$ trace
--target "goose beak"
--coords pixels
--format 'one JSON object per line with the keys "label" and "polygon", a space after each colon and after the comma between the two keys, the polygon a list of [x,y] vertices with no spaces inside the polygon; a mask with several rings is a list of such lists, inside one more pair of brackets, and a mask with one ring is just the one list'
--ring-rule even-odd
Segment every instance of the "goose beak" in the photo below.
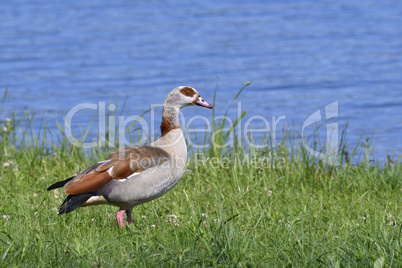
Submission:
{"label": "goose beak", "polygon": [[198,98],[195,102],[196,105],[212,109],[213,108],[212,105],[208,104],[202,97],[198,97]]}

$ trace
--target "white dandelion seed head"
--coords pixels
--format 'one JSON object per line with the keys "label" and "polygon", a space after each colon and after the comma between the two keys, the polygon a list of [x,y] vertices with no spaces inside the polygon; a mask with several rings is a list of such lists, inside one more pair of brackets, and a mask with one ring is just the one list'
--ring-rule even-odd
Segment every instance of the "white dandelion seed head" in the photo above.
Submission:
{"label": "white dandelion seed head", "polygon": [[268,190],[267,193],[268,196],[271,196],[272,194],[272,190]]}

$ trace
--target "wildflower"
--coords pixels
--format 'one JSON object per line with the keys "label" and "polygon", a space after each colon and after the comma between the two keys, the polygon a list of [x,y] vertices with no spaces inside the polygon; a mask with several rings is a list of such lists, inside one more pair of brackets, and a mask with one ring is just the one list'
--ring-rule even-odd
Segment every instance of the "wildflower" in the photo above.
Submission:
{"label": "wildflower", "polygon": [[396,226],[396,222],[394,221],[392,221],[388,224],[391,226],[395,227]]}
{"label": "wildflower", "polygon": [[34,217],[38,217],[39,215],[39,213],[38,212],[34,212]]}
{"label": "wildflower", "polygon": [[204,218],[207,218],[209,216],[205,213],[203,213],[200,215]]}
{"label": "wildflower", "polygon": [[19,171],[18,170],[18,167],[16,167],[12,170],[15,172]]}
{"label": "wildflower", "polygon": [[359,223],[356,223],[356,226],[359,227]]}
{"label": "wildflower", "polygon": [[46,180],[45,177],[42,177],[38,180],[45,181]]}
{"label": "wildflower", "polygon": [[153,230],[156,226],[155,225],[151,225],[151,227]]}
{"label": "wildflower", "polygon": [[8,128],[7,130],[7,127],[3,126],[3,131],[6,132],[7,132]]}
{"label": "wildflower", "polygon": [[268,196],[271,196],[272,194],[272,190],[268,190],[267,193]]}
{"label": "wildflower", "polygon": [[365,215],[364,217],[363,215],[361,218],[362,221],[365,221],[366,219]]}
{"label": "wildflower", "polygon": [[10,118],[6,118],[3,120],[7,123],[11,122],[11,119]]}
{"label": "wildflower", "polygon": [[10,216],[8,215],[3,215],[3,219],[8,221],[10,218]]}
{"label": "wildflower", "polygon": [[203,221],[204,226],[207,227],[207,222],[205,221]]}
{"label": "wildflower", "polygon": [[95,219],[93,218],[91,220],[93,224],[95,221]]}
{"label": "wildflower", "polygon": [[214,219],[214,223],[216,224],[220,221],[218,219]]}
{"label": "wildflower", "polygon": [[177,216],[173,214],[171,215],[166,216],[168,217],[168,224],[173,223],[175,223],[177,218]]}
{"label": "wildflower", "polygon": [[180,225],[177,223],[174,225],[177,227]]}
{"label": "wildflower", "polygon": [[10,163],[6,162],[4,164],[3,162],[3,167],[5,167],[6,168],[10,166]]}
{"label": "wildflower", "polygon": [[142,216],[142,219],[146,219],[147,217],[146,216]]}
{"label": "wildflower", "polygon": [[111,213],[107,213],[107,217],[111,218],[109,217],[111,217]]}
{"label": "wildflower", "polygon": [[280,220],[277,222],[281,223],[283,221]]}

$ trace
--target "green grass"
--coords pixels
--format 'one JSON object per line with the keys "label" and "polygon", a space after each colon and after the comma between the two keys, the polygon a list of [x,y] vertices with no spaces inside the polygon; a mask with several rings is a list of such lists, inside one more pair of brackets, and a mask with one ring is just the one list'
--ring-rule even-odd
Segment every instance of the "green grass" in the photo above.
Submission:
{"label": "green grass", "polygon": [[[66,195],[60,191],[46,192],[48,185],[76,173],[107,155],[108,150],[99,147],[89,152],[73,146],[61,138],[50,147],[46,145],[52,138],[46,126],[36,135],[29,123],[34,119],[29,110],[22,119],[11,118],[10,122],[3,121],[0,136],[0,266],[58,267],[69,266],[115,266],[174,267],[178,266],[251,267],[293,266],[298,267],[362,267],[402,267],[401,166],[400,160],[371,162],[369,158],[367,144],[363,142],[348,153],[346,139],[342,140],[338,166],[332,168],[311,157],[303,147],[292,141],[291,136],[298,134],[287,131],[281,144],[272,147],[272,139],[266,139],[267,147],[263,150],[255,150],[239,145],[229,148],[218,147],[229,137],[224,130],[214,138],[217,145],[192,156],[188,162],[188,170],[176,187],[159,199],[136,207],[133,214],[136,224],[119,229],[114,217],[117,208],[109,206],[86,207],[62,216],[57,216],[57,210]],[[169,221],[170,214],[177,215],[176,222]],[[223,129],[223,122],[214,126],[215,130]]]}

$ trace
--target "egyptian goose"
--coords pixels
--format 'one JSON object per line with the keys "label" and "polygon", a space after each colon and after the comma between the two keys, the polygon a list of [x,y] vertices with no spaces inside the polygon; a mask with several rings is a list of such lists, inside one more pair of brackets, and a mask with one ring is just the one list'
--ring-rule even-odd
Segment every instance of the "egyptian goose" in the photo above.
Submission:
{"label": "egyptian goose", "polygon": [[117,223],[124,228],[124,213],[126,213],[128,223],[133,223],[131,216],[133,207],[160,197],[176,185],[185,171],[187,158],[187,148],[184,136],[180,127],[178,114],[180,109],[186,106],[197,105],[208,108],[212,108],[193,87],[181,86],[173,90],[168,94],[164,103],[161,127],[161,138],[148,145],[138,145],[117,150],[106,159],[83,171],[77,175],[51,185],[47,190],[63,187],[64,192],[68,194],[59,211],[59,215],[73,211],[79,207],[92,205],[105,204],[113,205],[120,208],[116,215]]}

